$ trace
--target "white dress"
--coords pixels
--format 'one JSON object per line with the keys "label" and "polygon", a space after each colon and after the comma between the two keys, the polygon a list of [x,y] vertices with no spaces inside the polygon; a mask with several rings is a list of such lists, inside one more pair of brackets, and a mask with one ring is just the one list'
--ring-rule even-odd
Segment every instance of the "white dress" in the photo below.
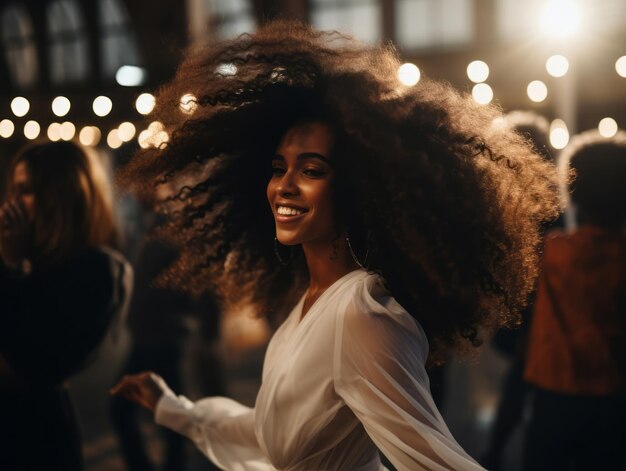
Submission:
{"label": "white dress", "polygon": [[428,353],[428,343],[422,328],[386,291],[379,276],[357,269],[340,278],[324,292],[302,319],[304,295],[271,339],[265,356],[261,386],[253,409],[223,397],[211,397],[195,402],[167,391],[158,402],[155,414],[157,422],[190,438],[218,466],[229,471],[310,470],[384,471],[375,444],[399,470],[483,470],[452,437],[432,399],[424,366]]}

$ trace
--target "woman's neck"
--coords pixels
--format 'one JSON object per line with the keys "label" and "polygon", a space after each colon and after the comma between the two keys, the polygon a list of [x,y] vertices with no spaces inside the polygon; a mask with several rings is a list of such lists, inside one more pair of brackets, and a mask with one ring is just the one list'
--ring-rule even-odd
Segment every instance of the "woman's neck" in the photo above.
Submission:
{"label": "woman's neck", "polygon": [[311,242],[303,244],[303,249],[307,263],[310,277],[309,290],[309,294],[313,295],[324,290],[348,273],[359,268],[359,267],[353,259],[345,241],[345,233],[332,240]]}

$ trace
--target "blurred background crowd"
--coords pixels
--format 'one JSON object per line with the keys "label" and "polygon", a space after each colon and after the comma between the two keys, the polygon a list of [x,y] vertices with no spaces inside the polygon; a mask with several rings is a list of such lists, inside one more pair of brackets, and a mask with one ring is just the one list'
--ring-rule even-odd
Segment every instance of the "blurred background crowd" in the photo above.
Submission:
{"label": "blurred background crowd", "polygon": [[[626,3],[622,0],[222,0],[7,0],[0,5],[0,200],[3,204],[3,222],[18,228],[28,211],[28,194],[55,202],[65,190],[38,181],[55,178],[54,165],[36,162],[60,153],[76,153],[76,168],[83,166],[110,214],[109,231],[105,240],[85,238],[86,246],[106,244],[124,256],[129,265],[110,277],[134,293],[109,312],[80,359],[55,374],[55,380],[69,380],[67,395],[73,406],[86,470],[209,470],[215,468],[180,438],[159,429],[129,402],[109,399],[108,390],[122,375],[149,369],[160,373],[174,389],[194,398],[224,393],[252,405],[260,379],[260,365],[271,327],[243,312],[223,312],[209,296],[192,298],[157,287],[153,281],[176,256],[176,251],[146,236],[159,220],[129,193],[115,186],[114,174],[137,150],[169,141],[164,125],[150,119],[156,88],[173,76],[184,48],[197,42],[227,38],[254,31],[259,24],[276,17],[298,18],[321,30],[339,30],[368,43],[392,43],[405,63],[398,69],[398,81],[419,88],[421,75],[447,81],[471,94],[477,103],[501,105],[506,116],[492,126],[514,126],[531,140],[538,151],[562,167],[562,194],[568,195],[566,212],[545,231],[544,257],[536,295],[531,301],[519,330],[496,333],[471,360],[451,358],[448,364],[431,371],[431,388],[446,421],[462,446],[489,469],[520,470],[523,457],[545,463],[547,455],[555,459],[546,469],[569,469],[564,463],[595,434],[605,438],[591,445],[597,451],[624,443],[626,383],[626,243],[624,232],[626,197],[626,138],[620,127],[626,126]],[[0,315],[1,342],[0,379],[19,353],[9,340],[11,322]],[[620,469],[619,460],[586,463],[582,457],[576,469]],[[180,97],[180,113],[193,115],[195,104],[192,94]],[[0,274],[0,294],[16,289],[14,275]],[[32,141],[44,146],[38,157],[32,149],[14,160],[17,150]],[[2,249],[3,265],[11,266],[10,250]],[[578,172],[573,185],[566,178],[568,167]],[[4,381],[0,380],[0,398],[10,397]],[[25,162],[28,178],[20,180],[20,162]],[[76,145],[64,148],[46,145],[73,141]],[[30,267],[20,266],[17,271],[26,278]],[[24,360],[24,372],[33,366]]]}

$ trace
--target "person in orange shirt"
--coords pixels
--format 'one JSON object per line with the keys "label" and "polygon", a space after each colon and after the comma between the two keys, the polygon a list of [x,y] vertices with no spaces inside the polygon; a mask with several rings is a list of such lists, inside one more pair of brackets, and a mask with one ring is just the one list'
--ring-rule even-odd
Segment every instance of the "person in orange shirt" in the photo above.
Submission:
{"label": "person in orange shirt", "polygon": [[562,175],[567,176],[571,167],[576,175],[570,190],[572,206],[576,210],[578,226],[573,232],[552,233],[546,240],[525,368],[525,379],[534,387],[530,419],[527,429],[524,456],[526,470],[594,469],[621,470],[625,463],[626,427],[626,235],[624,231],[626,210],[626,133],[620,133],[613,139],[601,138],[595,131],[581,134],[561,156]]}

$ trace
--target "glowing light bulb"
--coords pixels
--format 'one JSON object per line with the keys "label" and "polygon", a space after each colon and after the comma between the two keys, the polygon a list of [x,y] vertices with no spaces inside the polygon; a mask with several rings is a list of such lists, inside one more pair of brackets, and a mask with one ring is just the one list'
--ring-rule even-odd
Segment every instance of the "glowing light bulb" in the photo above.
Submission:
{"label": "glowing light bulb", "polygon": [[610,138],[616,135],[618,130],[618,124],[614,119],[609,117],[604,117],[599,123],[598,130],[602,137]]}
{"label": "glowing light bulb", "polygon": [[408,86],[412,86],[416,85],[419,81],[421,77],[421,73],[419,69],[415,64],[410,63],[406,63],[401,65],[398,69],[397,75],[399,80],[403,85]]}
{"label": "glowing light bulb", "polygon": [[79,136],[79,140],[83,145],[88,146],[93,146],[97,145],[101,137],[101,133],[98,127],[92,126],[86,126],[81,129]]}
{"label": "glowing light bulb", "polygon": [[146,93],[142,93],[137,99],[135,105],[138,112],[143,115],[146,115],[152,112],[154,108],[156,103],[155,98],[152,94]]}
{"label": "glowing light bulb", "polygon": [[626,55],[622,56],[616,61],[615,66],[616,72],[622,77],[626,78]]}
{"label": "glowing light bulb", "polygon": [[110,148],[115,149],[119,148],[122,144],[123,142],[121,138],[119,137],[117,129],[113,129],[108,133],[107,138],[107,144],[108,144]]}
{"label": "glowing light bulb", "polygon": [[15,116],[22,117],[26,115],[30,109],[30,105],[29,101],[25,98],[20,96],[21,97],[15,97],[12,101],[10,107]]}
{"label": "glowing light bulb", "polygon": [[186,94],[181,97],[179,106],[182,112],[186,114],[193,114],[196,109],[198,105],[197,102],[197,98],[192,94]]}
{"label": "glowing light bulb", "polygon": [[14,131],[15,127],[12,121],[7,119],[3,119],[0,123],[0,137],[7,138],[11,137]]}
{"label": "glowing light bulb", "polygon": [[75,135],[76,129],[74,124],[70,122],[66,121],[67,122],[63,122],[60,126],[60,136],[62,140],[66,141],[70,141]]}
{"label": "glowing light bulb", "polygon": [[50,140],[55,142],[60,140],[61,138],[61,124],[56,122],[53,122],[48,126],[47,131],[47,135]]}
{"label": "glowing light bulb", "polygon": [[71,107],[71,103],[69,99],[63,96],[57,96],[52,102],[52,110],[55,115],[59,117],[65,116],[69,112]]}
{"label": "glowing light bulb", "polygon": [[467,73],[468,77],[472,82],[479,83],[483,82],[488,79],[489,73],[489,69],[488,65],[484,62],[479,60],[475,60],[467,66]]}
{"label": "glowing light bulb", "polygon": [[561,55],[554,55],[547,59],[546,64],[546,69],[549,74],[554,77],[562,77],[568,73],[569,67],[569,62],[565,56]]}
{"label": "glowing light bulb", "polygon": [[24,134],[27,139],[31,140],[36,139],[39,135],[41,130],[40,126],[38,122],[33,120],[30,120],[24,124]]}
{"label": "glowing light bulb", "polygon": [[118,84],[123,86],[127,86],[129,87],[142,85],[145,81],[147,75],[147,71],[140,67],[128,65],[124,65],[119,68],[116,73],[115,77]]}
{"label": "glowing light bulb", "polygon": [[493,98],[493,90],[488,84],[484,83],[480,83],[475,85],[472,89],[472,94],[473,98],[476,102],[480,104],[485,105],[491,102]]}
{"label": "glowing light bulb", "polygon": [[136,132],[136,128],[132,123],[128,122],[122,122],[118,128],[118,135],[123,142],[127,142],[131,141],[134,137]]}
{"label": "glowing light bulb", "polygon": [[93,100],[93,110],[96,115],[100,117],[104,117],[110,113],[113,105],[111,99],[105,96],[99,96]]}
{"label": "glowing light bulb", "polygon": [[528,84],[527,89],[527,94],[530,99],[535,102],[542,102],[547,98],[548,92],[547,85],[546,87],[545,83],[539,80],[534,80]]}
{"label": "glowing light bulb", "polygon": [[549,137],[551,146],[556,149],[562,149],[566,147],[569,141],[569,132],[566,125],[564,121],[560,119],[555,119],[551,124],[550,129],[550,133]]}

